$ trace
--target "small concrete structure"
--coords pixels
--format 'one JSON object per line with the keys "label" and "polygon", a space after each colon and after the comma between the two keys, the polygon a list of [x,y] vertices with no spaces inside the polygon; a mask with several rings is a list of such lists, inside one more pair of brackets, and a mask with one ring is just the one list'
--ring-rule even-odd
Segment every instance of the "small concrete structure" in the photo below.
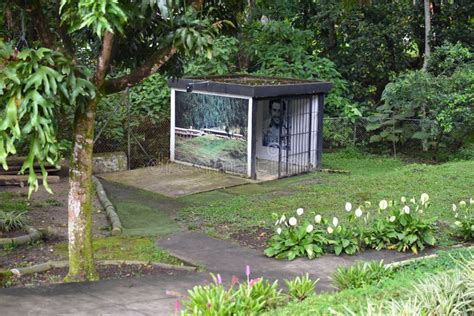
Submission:
{"label": "small concrete structure", "polygon": [[333,85],[327,82],[312,80],[302,80],[268,77],[258,77],[247,75],[233,75],[228,76],[198,77],[186,78],[168,81],[171,88],[171,120],[170,159],[175,162],[217,170],[257,180],[268,180],[302,173],[321,168],[322,132],[324,98]]}
{"label": "small concrete structure", "polygon": [[98,174],[114,172],[123,171],[127,170],[127,155],[123,152],[110,152],[106,153],[94,153],[93,158],[93,173]]}
{"label": "small concrete structure", "polygon": [[126,171],[102,174],[100,177],[108,181],[124,184],[145,190],[157,193],[174,198],[202,192],[240,185],[248,183],[252,181],[242,178],[210,170],[205,170],[186,165],[170,163],[161,166],[137,169]]}

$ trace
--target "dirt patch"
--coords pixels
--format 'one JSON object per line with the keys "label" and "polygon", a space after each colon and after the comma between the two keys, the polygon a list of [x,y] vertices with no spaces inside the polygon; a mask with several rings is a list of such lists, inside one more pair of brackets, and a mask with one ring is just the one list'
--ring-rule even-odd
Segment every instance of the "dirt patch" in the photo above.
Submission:
{"label": "dirt patch", "polygon": [[[49,194],[42,186],[37,192],[33,193],[31,199],[27,199],[28,188],[12,187],[0,187],[1,192],[9,192],[14,193],[10,201],[18,202],[26,206],[27,211],[26,216],[29,225],[41,231],[46,232],[46,236],[45,240],[22,246],[4,249],[0,253],[0,267],[6,268],[46,262],[50,260],[64,259],[59,257],[54,252],[54,246],[59,243],[67,241],[68,233],[68,198],[69,184],[66,178],[60,182],[49,185],[55,194]],[[109,236],[110,228],[105,215],[97,198],[94,195],[93,204],[93,225],[92,229],[94,238]]]}
{"label": "dirt patch", "polygon": [[272,236],[272,230],[262,227],[254,227],[253,229],[241,230],[231,234],[231,238],[236,241],[241,245],[247,247],[259,250],[263,250],[266,248],[267,242]]}
{"label": "dirt patch", "polygon": [[[144,276],[157,275],[174,275],[186,273],[182,271],[163,269],[151,265],[124,264],[120,265],[97,265],[97,271],[101,280],[114,279],[120,279]],[[37,286],[64,283],[64,278],[67,274],[68,270],[67,268],[54,268],[45,272],[17,277],[17,276],[12,277],[8,282],[7,287],[35,287]]]}

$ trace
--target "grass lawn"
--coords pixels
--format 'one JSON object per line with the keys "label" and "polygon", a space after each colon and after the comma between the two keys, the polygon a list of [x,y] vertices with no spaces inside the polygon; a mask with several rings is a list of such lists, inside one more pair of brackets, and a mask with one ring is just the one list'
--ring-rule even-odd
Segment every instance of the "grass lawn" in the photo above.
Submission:
{"label": "grass lawn", "polygon": [[439,165],[407,164],[400,160],[390,158],[342,152],[324,154],[323,161],[325,168],[349,170],[351,174],[314,173],[258,184],[247,185],[185,197],[180,200],[191,206],[182,209],[177,216],[191,228],[199,227],[209,231],[217,230],[222,235],[221,227],[226,227],[229,231],[247,229],[256,226],[273,226],[272,213],[293,213],[299,206],[305,209],[305,216],[312,217],[317,213],[327,217],[337,216],[344,221],[344,203],[350,200],[354,205],[369,200],[376,204],[381,199],[398,199],[402,196],[419,198],[420,194],[424,192],[429,193],[432,204],[428,214],[450,223],[454,222],[451,205],[462,199],[468,199],[474,195],[474,161],[451,162]]}
{"label": "grass lawn", "polygon": [[452,269],[456,266],[456,261],[461,258],[473,260],[474,251],[466,248],[462,249],[449,251],[440,251],[437,258],[424,260],[419,262],[415,262],[404,267],[396,269],[391,277],[383,280],[377,284],[369,285],[356,289],[349,289],[333,293],[326,293],[311,297],[302,302],[293,302],[275,311],[271,311],[270,315],[352,315],[349,311],[355,312],[355,315],[361,315],[360,311],[367,307],[367,301],[369,300],[374,303],[379,303],[383,300],[398,299],[404,299],[410,295],[410,289],[418,282],[422,282],[429,275],[446,272]]}

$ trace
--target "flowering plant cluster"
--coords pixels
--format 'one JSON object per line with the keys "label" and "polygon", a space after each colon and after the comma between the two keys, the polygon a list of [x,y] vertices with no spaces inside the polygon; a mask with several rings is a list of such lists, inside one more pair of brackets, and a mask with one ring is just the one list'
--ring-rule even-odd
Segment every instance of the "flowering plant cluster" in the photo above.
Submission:
{"label": "flowering plant cluster", "polygon": [[453,204],[452,207],[455,219],[456,219],[455,223],[454,223],[456,235],[466,241],[474,241],[474,199],[470,197],[469,202],[461,201],[457,204]]}
{"label": "flowering plant cluster", "polygon": [[227,289],[220,274],[215,275],[211,273],[213,282],[203,286],[199,285],[188,291],[189,297],[183,303],[184,310],[182,309],[181,302],[176,302],[176,314],[184,315],[222,315],[226,316],[235,315],[256,315],[266,310],[273,309],[291,300],[297,299],[301,300],[309,296],[314,293],[317,281],[310,280],[308,276],[292,280],[285,280],[288,287],[288,295],[283,294],[278,285],[278,281],[271,283],[261,277],[252,279],[250,266],[247,265],[245,270],[246,278],[245,282],[239,283],[238,279],[235,275],[231,279],[230,285]]}
{"label": "flowering plant cluster", "polygon": [[[403,252],[409,250],[417,253],[427,245],[433,246],[436,241],[434,236],[436,231],[435,218],[425,218],[426,211],[430,206],[428,194],[423,193],[419,199],[402,197],[399,202],[382,200],[377,204],[378,208],[374,207],[369,200],[354,208],[351,202],[345,203],[345,210],[348,215],[347,224],[342,224],[336,216],[327,220],[317,213],[314,217],[314,222],[301,219],[304,211],[301,207],[289,218],[285,215],[280,216],[276,214],[275,233],[269,241],[265,254],[270,257],[281,259],[285,258],[292,260],[298,257],[305,256],[311,259],[318,257],[326,253],[332,253],[339,255],[343,253],[353,255],[365,247],[377,249],[395,249]],[[379,217],[372,219],[371,214],[379,213]]]}

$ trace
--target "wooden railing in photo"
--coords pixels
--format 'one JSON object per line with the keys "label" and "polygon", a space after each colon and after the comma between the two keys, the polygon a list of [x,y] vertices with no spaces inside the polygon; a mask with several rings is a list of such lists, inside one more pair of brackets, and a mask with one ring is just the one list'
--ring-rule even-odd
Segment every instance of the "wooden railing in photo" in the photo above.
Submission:
{"label": "wooden railing in photo", "polygon": [[[0,186],[4,185],[15,186],[20,186],[22,187],[27,185],[29,176],[27,171],[23,174],[19,174],[23,163],[26,157],[12,157],[7,160],[8,166],[8,170],[4,170],[4,169],[0,167]],[[44,167],[48,173],[48,183],[56,183],[60,181],[59,173],[60,169],[48,164]],[[35,172],[39,181],[43,180],[42,179],[42,175],[40,167],[37,163],[34,167]]]}
{"label": "wooden railing in photo", "polygon": [[188,129],[175,127],[175,134],[180,137],[189,138],[197,137],[207,135],[212,135],[220,138],[245,140],[245,136],[241,134],[233,133],[215,129],[210,129],[206,128],[201,130],[192,129]]}

